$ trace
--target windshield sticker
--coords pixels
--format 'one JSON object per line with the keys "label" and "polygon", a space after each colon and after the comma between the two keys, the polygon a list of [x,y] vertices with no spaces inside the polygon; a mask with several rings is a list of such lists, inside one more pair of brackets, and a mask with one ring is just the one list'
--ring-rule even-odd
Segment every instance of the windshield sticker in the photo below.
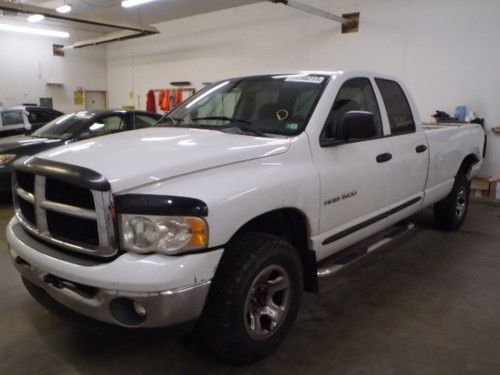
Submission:
{"label": "windshield sticker", "polygon": [[285,81],[290,82],[300,82],[311,83],[320,84],[324,81],[324,77],[319,76],[303,75],[296,75],[294,76],[289,76],[289,77],[285,79]]}
{"label": "windshield sticker", "polygon": [[296,123],[287,123],[285,126],[286,129],[289,130],[297,130],[298,128],[298,124]]}

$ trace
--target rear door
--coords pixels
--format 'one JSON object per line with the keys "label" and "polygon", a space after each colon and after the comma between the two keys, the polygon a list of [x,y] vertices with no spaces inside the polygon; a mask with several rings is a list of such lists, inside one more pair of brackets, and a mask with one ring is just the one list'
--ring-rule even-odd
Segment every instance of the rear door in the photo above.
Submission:
{"label": "rear door", "polygon": [[376,78],[376,83],[384,102],[388,121],[390,126],[393,158],[392,163],[390,181],[390,222],[393,223],[398,221],[419,209],[423,201],[423,197],[429,165],[429,153],[427,147],[427,141],[423,131],[417,131],[414,117],[407,97],[403,89],[396,81]]}
{"label": "rear door", "polygon": [[[321,136],[321,147],[318,151],[316,163],[320,172],[320,238],[322,249],[319,258],[323,258],[383,228],[385,224],[389,202],[391,167],[391,160],[382,159],[378,156],[391,153],[392,142],[390,137],[385,137],[378,103],[371,80],[365,77],[346,80],[339,90]],[[373,138],[360,141],[342,141],[335,131],[343,117],[348,111],[367,111],[373,113],[377,127],[377,134]],[[331,121],[332,127],[327,126]]]}

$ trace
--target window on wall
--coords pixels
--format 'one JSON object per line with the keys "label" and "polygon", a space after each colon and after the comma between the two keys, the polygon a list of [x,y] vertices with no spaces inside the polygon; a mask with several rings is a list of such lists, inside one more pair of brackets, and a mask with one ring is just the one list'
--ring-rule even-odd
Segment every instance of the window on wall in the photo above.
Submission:
{"label": "window on wall", "polygon": [[384,101],[389,120],[392,135],[393,134],[398,134],[415,132],[415,124],[409,103],[400,85],[394,81],[383,79],[375,79]]}

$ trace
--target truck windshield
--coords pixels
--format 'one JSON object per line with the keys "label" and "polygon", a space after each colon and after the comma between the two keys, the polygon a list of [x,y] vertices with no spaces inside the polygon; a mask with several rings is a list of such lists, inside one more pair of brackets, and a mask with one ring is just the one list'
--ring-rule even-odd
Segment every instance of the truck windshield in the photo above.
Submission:
{"label": "truck windshield", "polygon": [[94,116],[93,114],[85,112],[79,112],[75,113],[61,116],[47,124],[31,134],[33,136],[43,138],[57,139],[66,140],[71,138],[81,125]]}
{"label": "truck windshield", "polygon": [[303,131],[327,82],[327,76],[308,74],[294,74],[290,75],[261,76],[223,81],[211,85],[194,95],[188,100],[162,118],[156,126],[187,127],[194,127],[263,136],[267,134],[295,135]]}

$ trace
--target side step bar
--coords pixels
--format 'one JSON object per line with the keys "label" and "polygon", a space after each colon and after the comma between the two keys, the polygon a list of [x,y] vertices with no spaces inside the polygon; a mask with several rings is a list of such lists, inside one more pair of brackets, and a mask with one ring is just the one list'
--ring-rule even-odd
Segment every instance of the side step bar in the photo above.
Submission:
{"label": "side step bar", "polygon": [[404,235],[412,231],[415,227],[413,223],[406,222],[402,222],[370,237],[328,258],[320,263],[317,273],[318,278],[324,278],[334,275],[351,264],[359,260],[369,254],[402,237]]}

